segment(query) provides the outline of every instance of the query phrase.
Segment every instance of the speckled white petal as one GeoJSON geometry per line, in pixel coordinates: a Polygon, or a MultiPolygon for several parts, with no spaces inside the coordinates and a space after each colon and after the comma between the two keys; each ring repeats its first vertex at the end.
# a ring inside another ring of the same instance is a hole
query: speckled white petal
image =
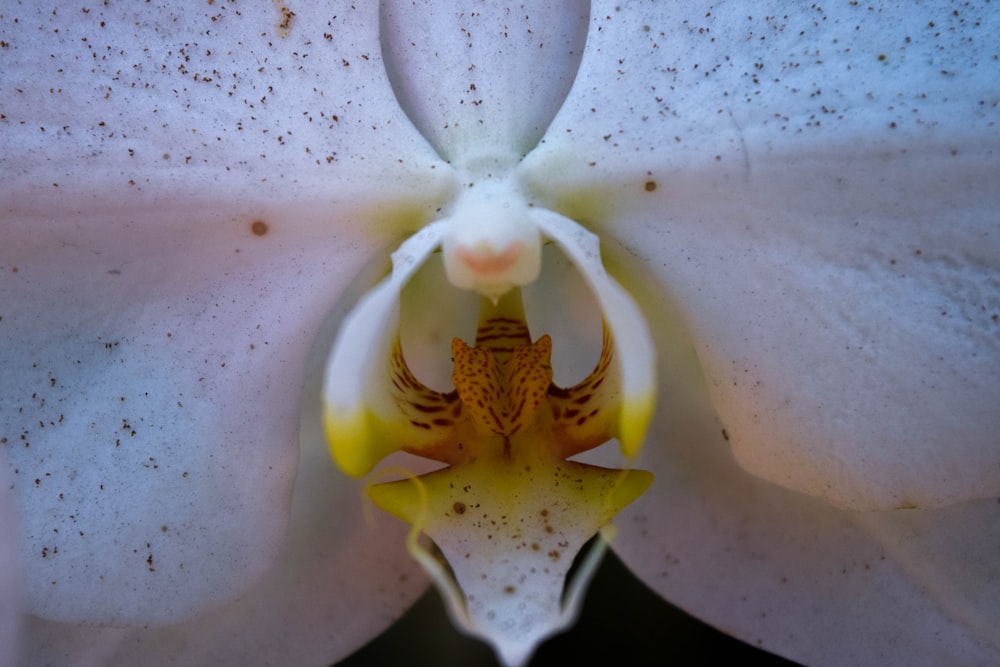
{"type": "Polygon", "coordinates": [[[938,156],[914,155],[893,160],[875,187],[846,175],[879,162],[874,156],[831,150],[826,154],[761,165],[753,185],[733,185],[723,196],[706,187],[697,199],[679,193],[650,199],[645,212],[631,211],[627,242],[678,300],[693,332],[714,401],[739,463],[758,476],[842,506],[861,509],[931,508],[1000,494],[1000,454],[996,437],[1000,424],[1000,389],[994,372],[1000,362],[1000,280],[995,259],[1000,256],[1000,205],[993,184],[1000,163],[954,157],[947,171],[937,169],[938,156]],[[665,220],[663,210],[676,204],[684,208],[683,217],[665,220]]]}
{"type": "Polygon", "coordinates": [[[1000,223],[998,202],[1000,70],[991,36],[1000,26],[990,5],[939,6],[894,2],[879,5],[768,3],[749,13],[743,5],[630,5],[628,12],[595,7],[591,36],[574,89],[525,171],[536,176],[535,193],[546,187],[553,206],[622,240],[678,301],[698,349],[714,401],[740,465],[770,481],[853,508],[935,507],[1000,494],[999,404],[1000,314],[1000,223]]]}
{"type": "Polygon", "coordinates": [[[584,55],[572,90],[531,159],[547,174],[550,196],[564,183],[578,186],[581,180],[631,196],[643,182],[627,179],[651,176],[662,186],[692,170],[706,167],[753,174],[756,160],[770,151],[837,144],[893,153],[938,139],[946,143],[959,135],[988,139],[995,124],[998,67],[992,38],[998,18],[992,5],[981,0],[960,6],[890,0],[877,5],[851,2],[821,5],[806,1],[765,0],[752,6],[696,0],[679,4],[642,0],[625,4],[609,0],[595,0],[584,55]]]}
{"type": "MultiPolygon", "coordinates": [[[[283,555],[298,455],[298,409],[310,346],[325,315],[369,255],[357,248],[397,236],[415,223],[390,214],[396,207],[432,211],[443,187],[436,159],[396,105],[380,62],[376,7],[297,8],[287,35],[275,7],[240,8],[218,3],[182,11],[172,6],[144,5],[142,9],[16,7],[0,18],[6,64],[2,84],[5,182],[0,193],[4,239],[0,252],[0,331],[4,372],[0,382],[0,426],[24,535],[22,553],[28,609],[51,620],[137,625],[180,621],[244,593],[274,562],[302,564],[283,555]],[[393,197],[385,197],[385,180],[393,182],[393,197]]],[[[341,652],[372,636],[411,599],[379,598],[366,616],[334,594],[343,579],[328,581],[326,620],[347,614],[341,652]]],[[[330,534],[331,507],[311,524],[292,523],[292,543],[310,553],[337,547],[362,531],[351,523],[330,534]]],[[[282,637],[299,642],[289,604],[276,599],[256,611],[291,627],[282,637]]],[[[354,571],[350,585],[377,587],[385,572],[354,571]]],[[[342,491],[343,512],[355,515],[355,495],[342,491]]],[[[167,662],[171,654],[152,641],[144,646],[167,662]]],[[[364,551],[379,543],[367,537],[350,548],[364,551]]],[[[327,560],[309,556],[311,566],[326,568],[327,560]]]]}
{"type": "Polygon", "coordinates": [[[428,3],[394,0],[382,2],[383,54],[399,101],[411,119],[445,159],[475,171],[509,167],[534,147],[563,101],[573,81],[587,36],[588,3],[577,0],[535,1],[524,3],[428,3]]]}
{"type": "MultiPolygon", "coordinates": [[[[116,203],[133,207],[142,202],[175,204],[202,193],[259,208],[265,202],[278,209],[309,196],[316,216],[325,215],[321,209],[344,199],[384,202],[387,207],[414,193],[434,198],[432,183],[399,178],[403,174],[436,174],[432,151],[397,105],[380,56],[376,8],[339,3],[296,9],[286,37],[279,27],[281,13],[272,5],[238,9],[224,2],[180,10],[167,2],[144,4],[142,8],[104,7],[86,11],[35,4],[4,13],[0,25],[5,43],[3,109],[5,193],[30,192],[36,200],[63,197],[79,209],[87,202],[116,203]],[[391,183],[393,196],[386,198],[386,183],[391,183]]],[[[377,217],[367,222],[387,240],[401,232],[377,217]]],[[[406,226],[420,225],[411,212],[406,226]]]]}
{"type": "Polygon", "coordinates": [[[997,362],[995,322],[996,193],[995,64],[987,46],[994,14],[985,5],[914,7],[910,4],[808,6],[804,3],[763,5],[749,17],[744,5],[632,4],[622,13],[602,5],[593,12],[602,30],[592,32],[575,90],[526,170],[559,176],[544,183],[553,206],[606,231],[654,273],[625,283],[646,308],[660,353],[661,398],[649,442],[637,464],[657,474],[652,489],[621,515],[615,549],[658,593],[734,635],[807,664],[992,664],[998,661],[997,527],[995,434],[997,384],[987,373],[997,362]],[[744,465],[759,462],[754,471],[844,504],[892,508],[903,490],[927,505],[955,503],[946,509],[864,513],[836,509],[818,499],[782,489],[742,470],[729,453],[734,443],[744,465]],[[806,464],[824,477],[803,480],[775,474],[775,466],[806,464]],[[737,430],[730,419],[753,400],[763,408],[737,430]],[[596,137],[579,129],[607,123],[596,137]],[[819,399],[826,411],[807,409],[819,399]],[[632,86],[647,96],[623,94],[632,86]]]}
{"type": "Polygon", "coordinates": [[[426,588],[426,578],[402,547],[407,532],[391,518],[363,512],[360,502],[363,492],[361,483],[347,482],[331,462],[321,428],[319,393],[326,355],[340,319],[332,316],[322,327],[308,359],[301,419],[299,460],[288,535],[276,564],[253,590],[233,603],[177,625],[148,629],[84,628],[34,620],[29,635],[32,664],[73,664],[82,667],[127,667],[138,664],[169,665],[316,665],[331,664],[355,650],[375,632],[389,623],[426,588]]]}
{"type": "MultiPolygon", "coordinates": [[[[884,665],[985,665],[1000,661],[1000,647],[995,630],[1000,624],[1000,578],[996,556],[1000,543],[1000,505],[992,498],[935,510],[905,510],[867,513],[839,510],[817,499],[780,488],[743,471],[732,458],[703,386],[694,392],[696,360],[689,354],[683,363],[669,363],[660,369],[664,377],[685,377],[687,389],[665,390],[650,437],[637,462],[657,475],[652,488],[618,517],[618,537],[611,545],[635,573],[666,599],[742,640],[807,665],[879,664],[884,665]]],[[[678,334],[671,338],[684,350],[684,337],[678,334]]]]}
{"type": "MultiPolygon", "coordinates": [[[[30,608],[47,617],[90,622],[154,623],[177,620],[244,592],[281,552],[293,484],[303,485],[295,476],[297,411],[307,347],[329,302],[328,286],[346,283],[353,263],[325,264],[339,253],[335,245],[267,251],[238,241],[240,264],[216,263],[223,251],[201,252],[191,248],[160,263],[151,257],[130,275],[135,281],[127,290],[111,276],[93,281],[84,270],[54,284],[50,277],[29,290],[30,262],[20,264],[16,297],[52,305],[55,315],[27,321],[38,326],[24,329],[14,327],[36,313],[5,307],[3,326],[20,344],[8,371],[4,398],[5,414],[26,414],[14,423],[9,422],[14,488],[20,499],[26,539],[23,550],[30,608]],[[122,318],[147,316],[127,324],[87,325],[101,313],[81,312],[70,302],[47,299],[48,291],[80,285],[112,300],[122,318]],[[166,298],[145,271],[167,276],[177,297],[166,298]],[[188,282],[201,266],[225,270],[227,275],[188,282]],[[317,266],[307,281],[298,266],[317,266]]],[[[311,550],[337,534],[344,544],[329,544],[330,558],[306,561],[324,568],[372,546],[356,524],[340,518],[359,514],[353,496],[336,498],[340,506],[325,506],[326,497],[315,495],[322,519],[300,529],[311,550]]],[[[353,641],[365,640],[406,605],[406,599],[385,607],[374,597],[367,617],[341,604],[340,579],[324,591],[325,600],[357,622],[364,617],[376,624],[353,641]]],[[[380,587],[387,569],[351,570],[351,585],[380,587]]],[[[291,603],[295,590],[275,591],[263,609],[284,620],[280,599],[291,603]]],[[[37,257],[38,266],[59,264],[65,256],[37,257]]],[[[375,563],[371,556],[352,563],[375,563]]]]}

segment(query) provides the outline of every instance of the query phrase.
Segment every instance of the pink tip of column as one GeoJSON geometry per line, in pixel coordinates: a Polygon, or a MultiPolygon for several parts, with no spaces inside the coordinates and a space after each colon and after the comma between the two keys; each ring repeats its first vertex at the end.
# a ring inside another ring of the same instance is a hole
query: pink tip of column
{"type": "Polygon", "coordinates": [[[523,242],[518,241],[510,244],[502,252],[497,253],[490,249],[472,249],[462,246],[456,248],[456,253],[461,261],[475,273],[493,275],[504,272],[513,266],[520,256],[525,246],[523,242]]]}

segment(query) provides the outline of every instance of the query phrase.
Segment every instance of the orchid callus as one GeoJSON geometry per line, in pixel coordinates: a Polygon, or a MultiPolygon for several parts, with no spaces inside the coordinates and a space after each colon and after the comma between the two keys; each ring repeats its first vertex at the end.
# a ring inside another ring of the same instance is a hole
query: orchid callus
{"type": "MultiPolygon", "coordinates": [[[[0,12],[0,454],[4,462],[0,515],[0,660],[5,664],[325,664],[338,661],[382,630],[426,588],[427,579],[406,552],[409,527],[390,516],[364,520],[364,487],[330,462],[325,427],[338,465],[359,476],[390,454],[399,470],[402,447],[448,467],[370,489],[371,496],[434,541],[409,537],[414,553],[452,561],[454,600],[480,595],[453,563],[465,541],[459,519],[482,520],[436,480],[468,475],[486,489],[519,490],[502,442],[557,469],[577,446],[555,417],[563,393],[584,384],[604,355],[620,393],[595,405],[607,418],[587,442],[614,435],[632,460],[604,464],[655,473],[651,487],[619,512],[611,548],[657,593],[739,638],[806,664],[994,664],[1000,661],[1000,446],[1000,285],[998,19],[994,3],[608,2],[444,7],[445,3],[232,3],[217,0],[196,6],[5,3],[0,12]],[[476,328],[521,297],[526,367],[475,346],[476,328]],[[459,412],[454,424],[409,425],[410,390],[459,412]],[[493,424],[461,394],[489,390],[500,418],[493,424]],[[539,368],[550,339],[552,379],[521,383],[517,368],[539,368]],[[532,421],[512,417],[521,391],[540,400],[532,421]],[[452,381],[454,338],[458,356],[488,361],[452,381]],[[455,453],[456,432],[474,434],[476,462],[455,453]],[[516,446],[516,425],[537,433],[538,450],[516,446]]],[[[577,540],[601,526],[636,493],[615,496],[622,485],[579,497],[577,540]]],[[[467,619],[552,586],[498,574],[490,605],[463,604],[467,619]]],[[[599,466],[617,447],[584,451],[587,466],[599,466]]],[[[554,629],[570,596],[548,607],[554,629]]],[[[494,574],[502,552],[481,551],[494,574]]]]}

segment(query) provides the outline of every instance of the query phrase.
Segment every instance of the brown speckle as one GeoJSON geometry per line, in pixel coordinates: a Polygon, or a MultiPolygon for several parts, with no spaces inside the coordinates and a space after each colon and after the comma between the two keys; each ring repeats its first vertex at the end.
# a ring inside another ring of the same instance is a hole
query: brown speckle
{"type": "Polygon", "coordinates": [[[268,224],[260,220],[256,220],[251,224],[250,228],[253,234],[257,236],[263,236],[267,234],[269,230],[268,224]]]}
{"type": "Polygon", "coordinates": [[[279,13],[279,21],[276,26],[279,34],[282,38],[287,37],[290,32],[292,25],[292,20],[296,14],[283,3],[278,0],[272,0],[273,4],[279,13]]]}

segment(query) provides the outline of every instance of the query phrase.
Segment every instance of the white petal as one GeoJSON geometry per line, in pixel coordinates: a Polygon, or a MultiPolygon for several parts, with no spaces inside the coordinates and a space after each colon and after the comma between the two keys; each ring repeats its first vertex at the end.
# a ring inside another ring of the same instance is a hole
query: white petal
{"type": "MultiPolygon", "coordinates": [[[[30,609],[48,618],[69,621],[152,625],[184,619],[245,592],[278,557],[285,536],[298,455],[298,408],[309,347],[325,314],[367,257],[357,247],[396,236],[414,222],[391,217],[394,207],[432,211],[442,191],[433,154],[396,106],[379,58],[376,10],[298,8],[287,38],[278,33],[278,10],[207,5],[188,11],[146,5],[135,15],[128,8],[79,10],[19,8],[0,19],[5,47],[3,191],[4,242],[0,248],[0,336],[4,337],[0,404],[12,481],[24,529],[25,585],[30,609]],[[381,192],[379,206],[360,206],[374,192],[381,192]]],[[[408,601],[392,599],[352,627],[353,643],[368,638],[408,601]]],[[[284,603],[267,607],[279,620],[289,607],[284,603]]],[[[329,529],[326,515],[314,531],[329,529]]]]}
{"type": "MultiPolygon", "coordinates": [[[[255,239],[236,211],[210,214],[173,209],[170,213],[109,211],[100,217],[60,213],[21,219],[51,228],[67,218],[98,234],[57,232],[52,243],[33,247],[26,241],[2,250],[7,277],[2,286],[5,369],[2,399],[14,488],[23,514],[29,595],[34,612],[55,618],[117,623],[170,621],[234,595],[272,560],[282,537],[295,463],[295,406],[311,332],[329,301],[300,292],[346,276],[322,269],[303,281],[296,266],[325,260],[297,243],[281,248],[276,238],[255,239]],[[197,234],[176,230],[175,216],[194,222],[197,234]],[[138,219],[146,233],[128,229],[138,219]]],[[[275,237],[287,219],[271,218],[275,237]]]]}
{"type": "MultiPolygon", "coordinates": [[[[743,471],[731,457],[723,428],[716,418],[691,340],[669,298],[637,290],[646,306],[657,306],[656,341],[672,353],[660,355],[660,376],[674,380],[664,384],[648,442],[634,464],[656,474],[652,487],[617,517],[618,536],[610,545],[639,577],[666,599],[744,641],[808,665],[857,664],[994,664],[1000,653],[993,630],[1000,622],[1000,583],[995,556],[1000,534],[996,499],[988,499],[932,511],[855,512],[837,509],[815,498],[782,489],[743,471]]],[[[613,459],[587,456],[589,462],[614,466],[613,459]]],[[[587,454],[608,454],[607,447],[587,454]]]]}
{"type": "Polygon", "coordinates": [[[940,609],[940,613],[969,634],[981,638],[984,644],[992,648],[993,656],[1000,656],[1000,642],[995,631],[1000,623],[1000,564],[996,556],[1000,548],[1000,503],[991,498],[935,510],[922,510],[864,513],[856,516],[858,523],[869,531],[903,572],[940,609]]]}
{"type": "Polygon", "coordinates": [[[893,2],[876,11],[863,5],[797,6],[748,14],[742,6],[658,5],[654,12],[595,12],[596,24],[575,87],[527,170],[546,181],[552,205],[620,238],[677,300],[695,339],[715,403],[741,465],[764,478],[845,506],[862,508],[931,507],[1000,494],[1000,455],[994,435],[1000,427],[1000,389],[993,370],[1000,363],[998,189],[998,67],[988,35],[998,28],[993,10],[973,5],[959,11],[893,2]]]}
{"type": "Polygon", "coordinates": [[[258,664],[317,665],[333,663],[353,651],[391,621],[426,588],[426,578],[403,548],[407,532],[390,517],[372,517],[362,511],[362,484],[346,481],[330,460],[321,428],[319,392],[324,361],[340,318],[333,317],[324,324],[310,354],[301,419],[301,449],[288,533],[277,563],[251,592],[230,604],[177,625],[150,629],[76,628],[34,620],[28,654],[38,663],[126,667],[138,664],[208,664],[235,665],[258,664]]]}
{"type": "Polygon", "coordinates": [[[996,543],[996,413],[997,383],[988,374],[997,363],[995,282],[996,220],[995,62],[989,49],[994,13],[983,7],[963,7],[956,17],[942,6],[887,5],[767,6],[749,16],[742,5],[633,4],[619,14],[596,7],[600,30],[592,30],[576,87],[529,166],[545,181],[553,207],[615,235],[657,276],[626,282],[650,313],[663,365],[658,419],[638,464],[658,475],[652,489],[621,516],[615,549],[659,593],[730,633],[805,663],[993,664],[998,661],[996,543]],[[987,496],[943,510],[861,514],[839,510],[747,475],[731,460],[725,435],[740,443],[742,461],[776,480],[846,504],[891,508],[902,495],[929,505],[987,496]],[[729,421],[754,401],[760,418],[738,432],[729,421]],[[844,347],[864,338],[881,338],[879,346],[853,356],[844,347]],[[775,467],[790,464],[819,477],[788,477],[775,467]],[[714,407],[699,388],[700,367],[709,377],[714,407]],[[660,283],[669,293],[656,295],[644,288],[660,283]],[[607,124],[596,136],[579,128],[607,124]],[[937,303],[963,318],[942,316],[937,303]]]}
{"type": "Polygon", "coordinates": [[[480,158],[486,161],[480,166],[509,167],[534,147],[562,103],[576,73],[587,34],[587,4],[569,0],[521,4],[481,3],[460,12],[450,3],[382,2],[383,52],[396,95],[409,117],[445,159],[477,171],[480,158]]]}
{"type": "Polygon", "coordinates": [[[704,395],[699,399],[667,394],[662,401],[651,439],[636,463],[655,472],[654,486],[618,518],[619,535],[611,546],[638,576],[666,599],[743,641],[808,665],[868,664],[971,665],[995,664],[1000,656],[995,629],[1000,623],[1000,576],[995,555],[1000,545],[1000,507],[993,498],[941,509],[862,513],[838,510],[818,500],[772,485],[742,471],[729,456],[720,428],[704,395]]]}
{"type": "Polygon", "coordinates": [[[839,505],[861,508],[932,507],[1000,494],[1000,456],[995,435],[1000,425],[1000,393],[994,371],[1000,361],[996,315],[1000,310],[1000,278],[993,267],[1000,252],[1000,236],[989,208],[991,175],[999,167],[954,164],[954,170],[942,174],[916,158],[897,163],[879,192],[860,187],[840,189],[836,211],[826,199],[834,193],[820,189],[811,200],[789,193],[874,161],[870,156],[828,156],[820,163],[767,168],[767,181],[756,188],[730,187],[738,201],[722,203],[709,192],[686,207],[690,220],[664,228],[661,199],[644,214],[634,213],[629,245],[645,258],[657,256],[656,275],[677,296],[692,328],[714,400],[739,462],[752,472],[781,485],[821,497],[839,505]],[[782,207],[768,203],[784,197],[782,207]]]}

